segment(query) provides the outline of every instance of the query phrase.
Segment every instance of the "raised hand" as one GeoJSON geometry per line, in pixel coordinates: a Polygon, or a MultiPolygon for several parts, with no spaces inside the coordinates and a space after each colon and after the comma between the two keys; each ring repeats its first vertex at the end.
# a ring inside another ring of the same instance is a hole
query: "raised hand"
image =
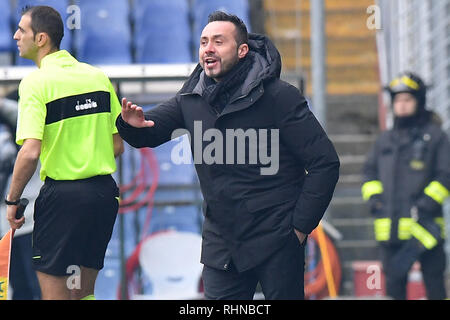
{"type": "Polygon", "coordinates": [[[140,107],[126,100],[126,98],[122,98],[122,108],[121,113],[122,119],[130,125],[137,128],[153,127],[155,123],[153,121],[145,119],[144,114],[142,107],[140,107]]]}

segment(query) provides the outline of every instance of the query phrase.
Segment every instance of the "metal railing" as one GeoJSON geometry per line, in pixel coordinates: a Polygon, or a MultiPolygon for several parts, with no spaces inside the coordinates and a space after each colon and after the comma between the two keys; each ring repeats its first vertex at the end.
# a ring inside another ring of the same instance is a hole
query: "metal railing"
{"type": "Polygon", "coordinates": [[[430,87],[428,91],[428,108],[439,114],[443,121],[443,129],[450,134],[450,0],[378,0],[377,3],[380,7],[382,14],[382,39],[386,58],[384,62],[386,69],[386,78],[391,79],[402,71],[408,70],[419,74],[430,87]]]}

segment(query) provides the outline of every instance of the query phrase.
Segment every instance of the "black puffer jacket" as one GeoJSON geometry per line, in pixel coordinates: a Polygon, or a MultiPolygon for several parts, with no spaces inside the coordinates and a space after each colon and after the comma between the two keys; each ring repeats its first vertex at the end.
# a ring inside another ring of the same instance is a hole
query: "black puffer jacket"
{"type": "Polygon", "coordinates": [[[191,137],[191,147],[194,158],[206,151],[206,147],[211,148],[211,140],[199,139],[197,135],[203,136],[207,130],[212,129],[209,133],[222,133],[224,148],[216,151],[218,162],[209,165],[198,158],[194,159],[204,199],[205,219],[203,229],[202,263],[215,268],[226,269],[231,259],[240,272],[254,267],[283,245],[295,228],[308,234],[317,226],[330,202],[339,174],[339,159],[332,144],[316,119],[310,111],[305,99],[296,88],[280,80],[281,62],[280,55],[272,43],[263,35],[250,35],[249,40],[250,53],[253,63],[241,85],[231,97],[227,97],[227,104],[221,112],[207,103],[204,93],[207,83],[202,69],[199,64],[176,96],[146,113],[146,118],[155,121],[155,127],[142,129],[132,128],[119,116],[116,123],[121,137],[134,147],[155,147],[171,139],[174,129],[185,128],[191,137]],[[245,155],[226,143],[227,132],[240,129],[253,137],[245,139],[245,155]],[[258,143],[267,135],[267,148],[261,148],[250,131],[254,129],[258,143]],[[277,155],[269,165],[261,155],[277,155]],[[244,163],[238,163],[238,156],[244,156],[244,163]],[[221,158],[224,164],[219,164],[221,158]]]}

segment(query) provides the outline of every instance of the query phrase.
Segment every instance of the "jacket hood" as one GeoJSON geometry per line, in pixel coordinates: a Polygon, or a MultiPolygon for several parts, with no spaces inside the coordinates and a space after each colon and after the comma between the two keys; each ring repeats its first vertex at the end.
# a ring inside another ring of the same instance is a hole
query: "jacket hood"
{"type": "MultiPolygon", "coordinates": [[[[282,65],[280,53],[270,39],[263,35],[249,33],[249,53],[247,54],[254,56],[253,65],[246,78],[242,86],[242,94],[246,95],[263,81],[280,77],[282,65]]],[[[205,74],[203,69],[200,64],[198,64],[180,91],[181,94],[195,93],[201,95],[205,87],[204,78],[205,74]]]]}

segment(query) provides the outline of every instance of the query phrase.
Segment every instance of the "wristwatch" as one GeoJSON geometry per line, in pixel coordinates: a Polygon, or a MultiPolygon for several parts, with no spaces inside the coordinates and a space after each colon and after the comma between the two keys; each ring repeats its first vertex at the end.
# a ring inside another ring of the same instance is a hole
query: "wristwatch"
{"type": "Polygon", "coordinates": [[[20,199],[15,201],[8,201],[6,197],[5,200],[5,204],[8,205],[18,205],[20,203],[20,199]]]}

